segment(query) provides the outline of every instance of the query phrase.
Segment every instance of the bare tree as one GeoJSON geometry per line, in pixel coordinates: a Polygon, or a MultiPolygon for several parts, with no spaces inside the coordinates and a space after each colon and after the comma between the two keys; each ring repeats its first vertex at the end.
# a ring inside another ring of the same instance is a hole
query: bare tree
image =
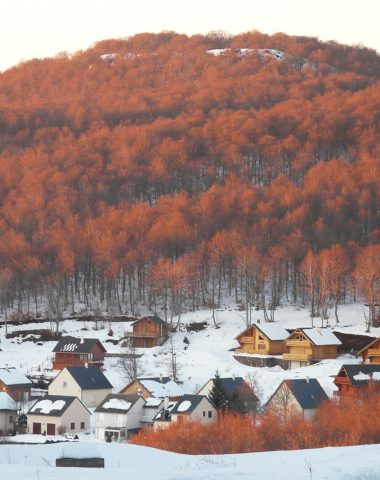
{"type": "Polygon", "coordinates": [[[130,382],[134,380],[143,374],[143,371],[141,359],[141,355],[137,353],[136,348],[133,343],[133,339],[129,339],[125,354],[122,358],[121,363],[123,369],[127,377],[130,382]]]}
{"type": "Polygon", "coordinates": [[[182,367],[178,362],[177,353],[173,341],[172,334],[170,337],[170,342],[169,355],[168,364],[169,374],[173,379],[174,381],[178,381],[178,378],[182,367]]]}

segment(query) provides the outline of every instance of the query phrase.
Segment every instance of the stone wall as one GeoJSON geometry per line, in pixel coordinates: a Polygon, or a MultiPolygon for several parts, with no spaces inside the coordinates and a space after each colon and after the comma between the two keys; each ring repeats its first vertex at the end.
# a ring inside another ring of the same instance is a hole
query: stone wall
{"type": "Polygon", "coordinates": [[[93,468],[104,468],[104,458],[56,458],[56,467],[72,467],[93,468]]]}
{"type": "Polygon", "coordinates": [[[289,369],[289,362],[282,359],[283,358],[269,357],[263,357],[259,356],[255,357],[253,356],[233,355],[236,360],[244,365],[254,367],[269,367],[280,366],[285,370],[289,369]]]}

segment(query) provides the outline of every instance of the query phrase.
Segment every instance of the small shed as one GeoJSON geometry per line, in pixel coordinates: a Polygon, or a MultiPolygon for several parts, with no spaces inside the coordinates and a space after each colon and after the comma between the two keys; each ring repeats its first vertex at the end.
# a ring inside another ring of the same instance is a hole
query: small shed
{"type": "Polygon", "coordinates": [[[4,368],[0,368],[0,391],[5,392],[10,396],[17,402],[26,402],[30,400],[32,383],[21,371],[13,367],[9,368],[8,367],[4,368]]]}
{"type": "Polygon", "coordinates": [[[86,364],[96,364],[101,365],[104,361],[104,355],[106,350],[102,343],[98,339],[90,338],[85,339],[83,338],[77,338],[69,336],[61,337],[61,338],[53,350],[54,355],[53,364],[53,370],[61,370],[66,367],[73,366],[83,366],[86,364]]]}
{"type": "Polygon", "coordinates": [[[380,337],[371,342],[361,350],[357,354],[362,356],[363,363],[370,364],[380,364],[380,337]]]}
{"type": "Polygon", "coordinates": [[[38,434],[57,435],[67,433],[76,433],[88,430],[90,427],[90,416],[91,414],[84,404],[75,396],[46,395],[34,403],[27,415],[27,431],[31,434],[38,434]]]}
{"type": "Polygon", "coordinates": [[[17,422],[17,409],[16,402],[8,394],[4,392],[0,392],[0,435],[4,435],[11,434],[16,430],[17,422]]]}
{"type": "Polygon", "coordinates": [[[236,338],[240,345],[240,347],[235,351],[238,353],[259,354],[276,355],[281,355],[284,351],[284,340],[289,336],[289,332],[278,323],[267,323],[254,324],[249,327],[239,334],[236,338]]]}
{"type": "Polygon", "coordinates": [[[361,365],[349,364],[342,366],[334,380],[334,384],[337,386],[338,390],[334,395],[343,396],[355,396],[375,392],[380,393],[380,364],[367,364],[361,365]]]}
{"type": "Polygon", "coordinates": [[[323,402],[330,399],[316,378],[307,379],[289,379],[282,382],[267,402],[266,409],[275,413],[280,416],[285,417],[292,414],[300,414],[306,419],[314,417],[316,411],[323,402]]]}
{"type": "Polygon", "coordinates": [[[95,407],[110,393],[112,393],[112,385],[98,366],[73,366],[62,369],[49,386],[48,391],[50,395],[70,395],[77,396],[88,408],[95,407]]]}
{"type": "Polygon", "coordinates": [[[126,395],[130,394],[134,395],[138,394],[146,398],[151,397],[162,398],[168,397],[170,399],[174,400],[178,399],[184,395],[183,389],[169,377],[159,376],[161,377],[139,377],[131,382],[118,393],[126,395]]]}
{"type": "Polygon", "coordinates": [[[283,355],[283,359],[289,362],[290,368],[296,368],[304,366],[326,359],[333,359],[337,357],[337,349],[341,342],[334,334],[330,328],[303,328],[294,330],[285,341],[285,345],[286,349],[283,355]]]}
{"type": "Polygon", "coordinates": [[[162,345],[168,338],[170,330],[169,324],[159,317],[155,315],[147,316],[135,321],[132,325],[133,329],[133,332],[127,332],[125,337],[129,338],[133,346],[139,348],[149,348],[162,345]]]}

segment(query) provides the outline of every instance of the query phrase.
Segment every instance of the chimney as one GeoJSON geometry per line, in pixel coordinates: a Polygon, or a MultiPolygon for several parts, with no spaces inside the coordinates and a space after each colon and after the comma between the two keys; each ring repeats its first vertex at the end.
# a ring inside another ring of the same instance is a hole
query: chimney
{"type": "Polygon", "coordinates": [[[162,384],[163,380],[163,375],[161,372],[159,375],[159,380],[162,384]]]}
{"type": "Polygon", "coordinates": [[[82,337],[84,336],[80,337],[80,344],[83,344],[84,342],[84,338],[82,337]]]}
{"type": "Polygon", "coordinates": [[[85,362],[84,364],[85,368],[88,368],[88,362],[85,362]]]}
{"type": "Polygon", "coordinates": [[[309,383],[309,379],[310,380],[308,376],[307,375],[305,379],[307,383],[309,383]]]}
{"type": "Polygon", "coordinates": [[[164,410],[167,410],[168,408],[169,402],[169,398],[166,396],[164,399],[164,410]]]}
{"type": "Polygon", "coordinates": [[[236,373],[232,373],[231,378],[232,376],[232,380],[235,380],[236,379],[235,374],[236,373]]]}

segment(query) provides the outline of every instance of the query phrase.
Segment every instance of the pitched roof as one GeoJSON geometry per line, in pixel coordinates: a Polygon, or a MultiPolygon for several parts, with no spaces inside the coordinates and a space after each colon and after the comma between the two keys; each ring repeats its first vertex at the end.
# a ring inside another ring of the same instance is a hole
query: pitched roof
{"type": "MultiPolygon", "coordinates": [[[[249,398],[254,401],[258,401],[257,397],[252,389],[242,377],[221,377],[220,380],[222,389],[224,393],[228,400],[231,400],[235,393],[240,396],[249,398]]],[[[198,391],[202,391],[203,389],[209,382],[215,380],[212,378],[198,391]]]]}
{"type": "Polygon", "coordinates": [[[264,322],[266,323],[254,324],[254,325],[257,329],[263,333],[269,340],[275,341],[279,341],[284,340],[289,336],[289,332],[283,327],[278,323],[274,323],[264,322]]]}
{"type": "Polygon", "coordinates": [[[185,395],[181,387],[169,377],[140,377],[136,380],[154,397],[162,398],[167,397],[179,397],[185,395]]]}
{"type": "Polygon", "coordinates": [[[114,388],[98,366],[72,366],[70,367],[65,367],[65,368],[75,380],[82,390],[105,389],[110,389],[114,388]]]}
{"type": "Polygon", "coordinates": [[[79,338],[68,336],[65,337],[61,337],[57,344],[53,350],[53,352],[72,353],[90,353],[96,344],[99,343],[99,345],[103,351],[107,351],[98,339],[90,338],[85,339],[83,338],[79,338]]]}
{"type": "Polygon", "coordinates": [[[310,379],[294,379],[284,380],[284,382],[289,388],[293,394],[300,406],[304,409],[314,409],[318,408],[320,404],[324,401],[329,400],[329,398],[324,390],[321,386],[317,379],[312,378],[310,379]]]}
{"type": "Polygon", "coordinates": [[[3,410],[17,410],[17,406],[15,401],[5,392],[0,392],[0,411],[3,410]]]}
{"type": "Polygon", "coordinates": [[[150,320],[157,324],[163,325],[167,325],[167,322],[166,322],[162,319],[156,315],[150,315],[141,318],[133,322],[132,325],[133,325],[143,320],[150,320]]]}
{"type": "Polygon", "coordinates": [[[115,413],[126,414],[137,400],[143,397],[136,395],[108,394],[103,400],[100,404],[96,407],[95,412],[115,413]]]}
{"type": "Polygon", "coordinates": [[[42,398],[36,401],[33,405],[28,412],[28,415],[42,415],[58,417],[62,416],[63,414],[75,400],[77,400],[88,410],[78,398],[74,396],[65,396],[51,395],[47,395],[42,398]]]}
{"type": "Polygon", "coordinates": [[[11,368],[0,368],[0,381],[4,383],[7,386],[26,386],[30,387],[32,383],[21,371],[13,367],[11,368]]]}
{"type": "Polygon", "coordinates": [[[354,386],[364,386],[368,385],[369,380],[380,381],[380,364],[368,364],[362,365],[349,364],[341,366],[343,370],[344,369],[350,382],[354,386]]]}
{"type": "Polygon", "coordinates": [[[330,345],[341,345],[341,341],[335,336],[331,329],[326,327],[322,328],[303,328],[297,329],[304,333],[307,338],[315,345],[319,346],[330,345]]]}
{"type": "Polygon", "coordinates": [[[206,396],[202,395],[195,395],[185,394],[181,399],[181,400],[177,402],[171,411],[171,415],[176,414],[189,414],[194,411],[203,399],[206,399],[211,404],[210,400],[206,396]]]}
{"type": "Polygon", "coordinates": [[[371,347],[372,345],[380,340],[380,337],[377,338],[373,340],[363,348],[359,351],[358,351],[357,355],[361,354],[363,351],[371,347]]]}

